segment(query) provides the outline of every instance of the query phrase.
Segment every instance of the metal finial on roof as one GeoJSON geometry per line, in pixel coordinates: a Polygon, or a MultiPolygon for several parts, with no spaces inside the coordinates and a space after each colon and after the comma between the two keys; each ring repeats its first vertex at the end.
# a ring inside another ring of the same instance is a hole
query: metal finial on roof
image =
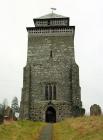
{"type": "Polygon", "coordinates": [[[51,8],[53,14],[54,9],[55,10],[57,9],[55,8],[51,8]]]}

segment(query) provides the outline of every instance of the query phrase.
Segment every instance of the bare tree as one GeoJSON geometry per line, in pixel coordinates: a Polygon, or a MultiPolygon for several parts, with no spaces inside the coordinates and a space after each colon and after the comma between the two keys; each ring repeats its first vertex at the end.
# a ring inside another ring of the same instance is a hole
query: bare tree
{"type": "Polygon", "coordinates": [[[8,106],[8,101],[6,97],[3,101],[3,106],[5,110],[8,106]]]}
{"type": "Polygon", "coordinates": [[[0,124],[3,123],[4,117],[4,113],[3,106],[4,105],[0,104],[0,124]]]}

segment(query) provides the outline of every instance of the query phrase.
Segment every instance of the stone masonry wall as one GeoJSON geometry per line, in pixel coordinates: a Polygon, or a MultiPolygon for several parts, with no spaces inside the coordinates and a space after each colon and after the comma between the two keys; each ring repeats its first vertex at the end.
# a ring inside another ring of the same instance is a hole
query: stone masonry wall
{"type": "Polygon", "coordinates": [[[56,121],[62,120],[62,119],[66,117],[71,116],[71,107],[77,105],[81,107],[82,106],[81,101],[80,89],[79,82],[79,70],[78,66],[75,62],[74,53],[74,34],[70,34],[69,36],[59,36],[61,35],[55,36],[36,36],[33,34],[28,34],[28,46],[27,63],[26,67],[24,69],[24,76],[22,94],[20,118],[26,119],[39,120],[45,121],[45,112],[48,107],[51,106],[56,110],[56,121]],[[46,100],[45,95],[45,85],[49,83],[54,84],[55,82],[56,88],[56,99],[51,101],[51,104],[49,104],[50,101],[46,100]]]}

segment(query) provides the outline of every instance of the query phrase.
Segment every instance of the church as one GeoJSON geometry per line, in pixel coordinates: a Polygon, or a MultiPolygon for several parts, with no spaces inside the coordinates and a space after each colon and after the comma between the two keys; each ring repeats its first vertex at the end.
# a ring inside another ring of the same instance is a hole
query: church
{"type": "Polygon", "coordinates": [[[82,108],[81,95],[81,89],[79,83],[79,68],[75,61],[74,42],[75,30],[75,26],[70,26],[69,21],[70,23],[70,18],[52,12],[46,15],[36,18],[33,19],[34,23],[34,27],[27,27],[28,37],[28,41],[27,62],[25,68],[24,66],[23,77],[23,85],[21,98],[20,109],[20,118],[23,119],[29,119],[34,121],[57,122],[63,120],[64,118],[71,117],[72,115],[72,110],[74,106],[79,106],[77,107],[82,108]]]}

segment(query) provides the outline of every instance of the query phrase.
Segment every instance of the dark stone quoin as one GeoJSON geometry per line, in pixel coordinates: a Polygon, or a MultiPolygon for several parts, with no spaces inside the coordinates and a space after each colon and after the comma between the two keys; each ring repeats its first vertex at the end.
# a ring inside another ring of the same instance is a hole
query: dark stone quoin
{"type": "Polygon", "coordinates": [[[43,16],[39,18],[35,18],[34,21],[35,27],[27,27],[28,37],[28,42],[27,63],[24,69],[23,85],[22,92],[20,110],[20,118],[23,119],[28,119],[37,121],[56,122],[73,115],[73,109],[76,105],[77,106],[82,109],[81,94],[81,89],[79,85],[79,68],[75,61],[74,48],[74,44],[75,26],[70,26],[69,23],[69,18],[54,13],[50,13],[50,14],[43,16]]]}

